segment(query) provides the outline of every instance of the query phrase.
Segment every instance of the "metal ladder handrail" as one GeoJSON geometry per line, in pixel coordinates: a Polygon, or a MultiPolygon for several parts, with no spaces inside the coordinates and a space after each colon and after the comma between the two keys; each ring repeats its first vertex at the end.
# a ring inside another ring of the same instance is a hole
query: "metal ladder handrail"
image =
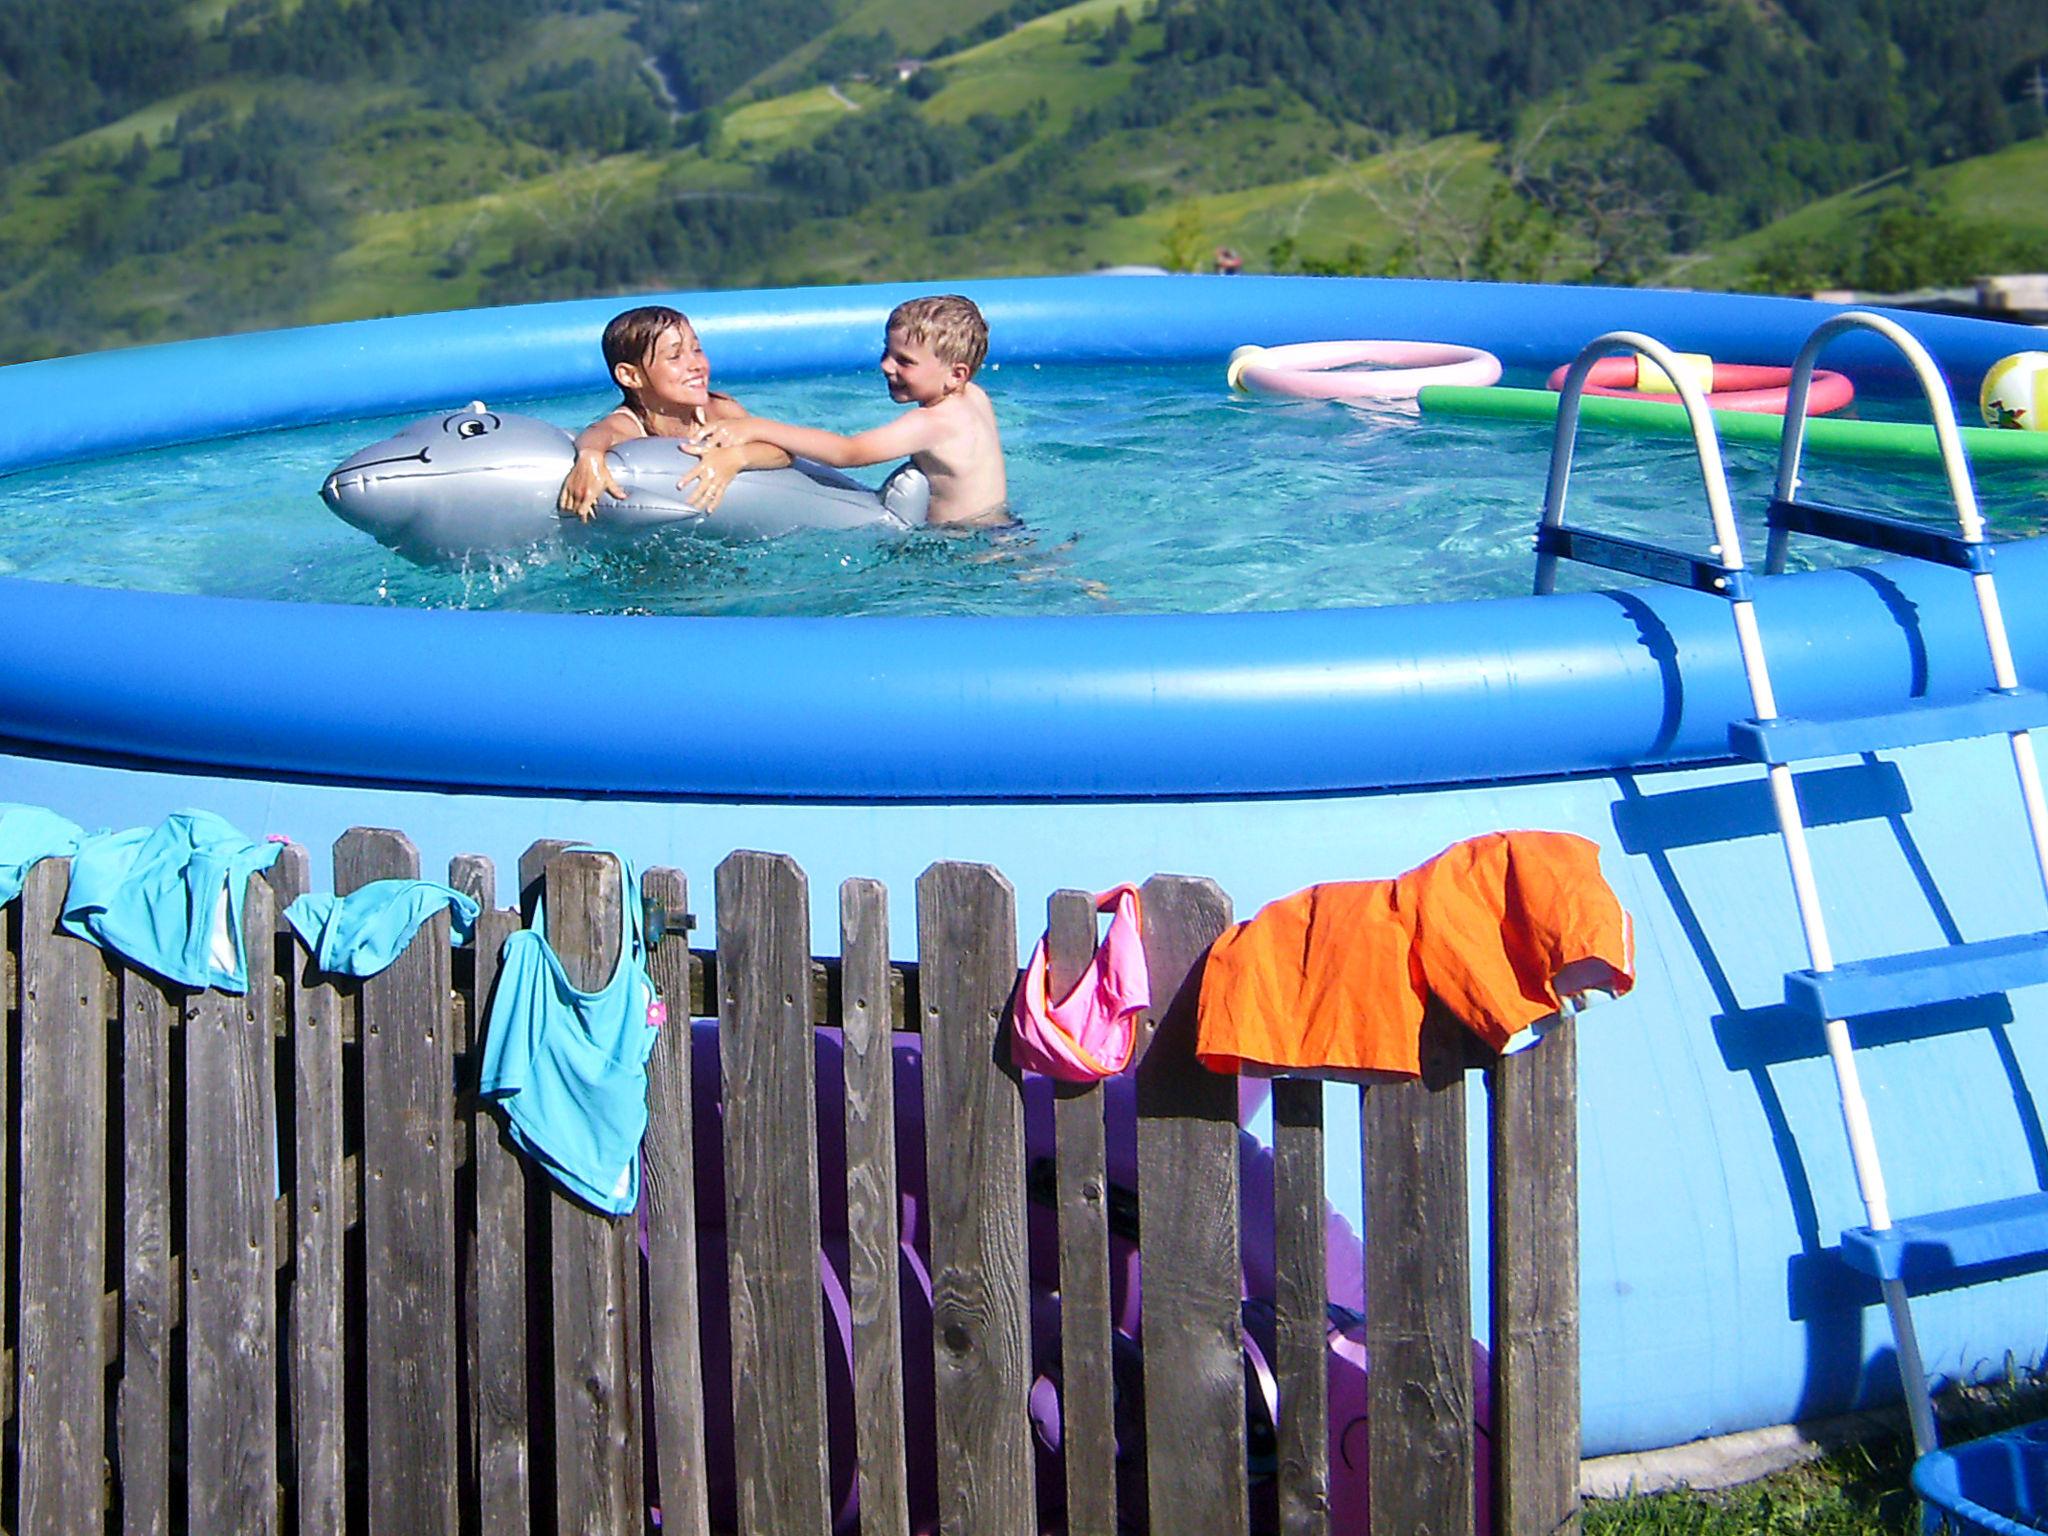
{"type": "MultiPolygon", "coordinates": [[[[1811,378],[1820,353],[1831,340],[1851,329],[1872,330],[1892,343],[1908,361],[1927,399],[1946,478],[1965,544],[1985,544],[1984,523],[1946,380],[1922,343],[1895,320],[1868,311],[1849,311],[1830,318],[1809,335],[1794,364],[1774,495],[1781,502],[1796,498],[1807,417],[1806,405],[1811,378]]],[[[2044,895],[2048,895],[2048,798],[2044,798],[2038,763],[2030,734],[2024,730],[2008,733],[2044,895]]],[[[1972,572],[1972,583],[1997,689],[2011,690],[2019,684],[1995,583],[1988,568],[1972,572]]],[[[1766,574],[1778,574],[1783,568],[1790,534],[1782,528],[1772,528],[1766,559],[1766,574]]]]}
{"type": "MultiPolygon", "coordinates": [[[[1870,329],[1890,341],[1908,361],[1928,402],[1941,460],[1966,541],[1982,542],[1982,520],[1965,451],[1962,444],[1947,383],[1927,349],[1902,326],[1887,317],[1868,311],[1848,311],[1832,317],[1813,330],[1794,362],[1788,394],[1774,496],[1781,501],[1794,499],[1809,413],[1807,407],[1812,376],[1821,351],[1840,334],[1853,329],[1870,329]]],[[[1783,530],[1773,530],[1767,555],[1766,573],[1779,574],[1782,567],[1785,542],[1783,530]]]]}
{"type": "MultiPolygon", "coordinates": [[[[1789,388],[1774,500],[1791,503],[1797,496],[1811,380],[1819,355],[1829,342],[1849,330],[1870,330],[1885,338],[1907,359],[1927,400],[1943,467],[1964,543],[1984,543],[1982,518],[1947,384],[1927,349],[1897,322],[1865,310],[1831,316],[1812,332],[1797,355],[1789,388]]],[[[1829,1055],[1834,1067],[1851,1154],[1871,1231],[1884,1231],[1892,1226],[1884,1182],[1845,1020],[1831,1018],[1824,1027],[1829,1055]]],[[[1925,1368],[1903,1280],[1887,1278],[1880,1285],[1898,1349],[1900,1371],[1916,1455],[1924,1455],[1938,1444],[1925,1368]]],[[[1774,782],[1774,797],[1814,969],[1821,972],[1834,966],[1816,899],[1808,906],[1814,877],[1795,799],[1778,797],[1774,782]]],[[[2048,891],[2048,816],[2030,734],[2021,729],[2008,734],[2044,891],[2048,891]]],[[[2004,691],[2018,687],[2016,673],[1994,582],[1987,566],[1978,565],[1971,575],[1996,687],[2004,691]]],[[[1783,570],[1790,530],[1774,525],[1767,550],[1766,574],[1783,570]]]]}
{"type": "MultiPolygon", "coordinates": [[[[1641,333],[1618,329],[1595,338],[1583,347],[1562,382],[1541,523],[1549,528],[1562,526],[1564,502],[1571,472],[1584,389],[1593,366],[1603,357],[1625,349],[1649,356],[1676,384],[1695,442],[1716,539],[1713,552],[1729,570],[1741,570],[1742,560],[1718,433],[1704,395],[1671,350],[1660,341],[1641,333]]],[[[1539,551],[1534,592],[1545,596],[1554,590],[1557,555],[1539,551]]]]}
{"type": "MultiPolygon", "coordinates": [[[[1594,364],[1603,356],[1626,348],[1650,357],[1676,385],[1694,440],[1715,535],[1711,551],[1729,574],[1744,572],[1744,556],[1730,498],[1718,433],[1703,391],[1664,343],[1641,333],[1623,330],[1605,333],[1583,346],[1563,380],[1541,524],[1561,528],[1577,433],[1583,389],[1594,364]]],[[[1766,721],[1777,718],[1777,710],[1751,602],[1744,587],[1727,592],[1755,718],[1766,721]]],[[[1534,591],[1541,596],[1554,590],[1557,555],[1539,550],[1534,591]]],[[[1789,767],[1783,771],[1785,804],[1792,805],[1789,767]]]]}
{"type": "MultiPolygon", "coordinates": [[[[1641,333],[1618,331],[1601,335],[1581,350],[1563,381],[1542,520],[1544,527],[1561,527],[1583,389],[1594,362],[1611,351],[1628,348],[1651,357],[1675,383],[1693,433],[1715,531],[1714,553],[1730,574],[1744,571],[1743,553],[1731,505],[1717,430],[1703,394],[1667,346],[1641,333]]],[[[1833,1019],[1824,1026],[1852,1161],[1869,1226],[1877,1232],[1891,1228],[1888,1200],[1868,1110],[1845,1021],[1833,1019]]],[[[1817,971],[1833,970],[1834,963],[1789,763],[1773,763],[1767,769],[1768,788],[1781,835],[1810,966],[1817,971]]],[[[1916,1454],[1935,1446],[1932,1412],[1916,1336],[1902,1281],[1888,1279],[1880,1284],[1896,1337],[1916,1454]]],[[[1754,716],[1760,723],[1777,719],[1778,713],[1747,584],[1726,590],[1754,716]]],[[[1815,346],[1802,352],[1788,408],[1786,439],[1796,475],[1797,447],[1790,407],[1796,399],[1800,437],[1815,346]]],[[[1540,595],[1554,590],[1556,556],[1540,549],[1534,590],[1540,595]]]]}

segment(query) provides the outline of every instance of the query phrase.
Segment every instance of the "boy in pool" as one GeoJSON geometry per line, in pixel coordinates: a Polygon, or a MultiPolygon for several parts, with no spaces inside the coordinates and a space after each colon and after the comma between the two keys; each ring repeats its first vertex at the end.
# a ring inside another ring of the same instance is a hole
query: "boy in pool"
{"type": "MultiPolygon", "coordinates": [[[[624,396],[620,405],[584,429],[575,440],[577,457],[559,492],[558,511],[588,521],[600,492],[624,498],[604,455],[619,443],[639,437],[683,438],[715,423],[747,418],[746,410],[731,396],[709,390],[709,364],[688,317],[667,306],[642,306],[614,316],[602,335],[605,363],[624,396]]],[[[786,467],[789,455],[763,441],[703,452],[677,483],[680,490],[695,486],[694,501],[707,513],[713,512],[736,473],[745,469],[786,467]]]]}
{"type": "Polygon", "coordinates": [[[943,527],[997,527],[1010,525],[1003,454],[993,408],[985,392],[971,381],[987,353],[988,329],[979,309],[966,297],[947,295],[917,298],[899,305],[889,317],[880,368],[893,401],[915,407],[890,423],[850,436],[744,415],[710,421],[694,438],[694,451],[711,452],[768,445],[838,468],[870,465],[906,457],[924,474],[931,488],[926,523],[943,527]]]}

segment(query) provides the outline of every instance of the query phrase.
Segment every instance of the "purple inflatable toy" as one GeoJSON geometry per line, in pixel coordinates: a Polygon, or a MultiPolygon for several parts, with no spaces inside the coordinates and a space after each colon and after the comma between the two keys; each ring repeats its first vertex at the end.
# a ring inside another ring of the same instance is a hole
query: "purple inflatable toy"
{"type": "MultiPolygon", "coordinates": [[[[737,1519],[733,1442],[720,1060],[715,1024],[698,1020],[693,1027],[694,1140],[709,1493],[714,1528],[731,1530],[737,1519]]],[[[923,1223],[924,1162],[920,1041],[901,1033],[893,1044],[900,1201],[899,1269],[912,1530],[920,1536],[938,1529],[937,1486],[929,1448],[935,1441],[929,1235],[923,1223]]],[[[822,1246],[819,1269],[825,1311],[829,1486],[837,1531],[847,1536],[859,1529],[853,1414],[841,1046],[836,1031],[819,1030],[816,1062],[822,1246]]],[[[1135,1536],[1145,1531],[1140,1256],[1136,1241],[1137,1171],[1135,1087],[1127,1074],[1105,1083],[1115,1424],[1122,1525],[1135,1536]]],[[[1034,1367],[1030,1409],[1037,1452],[1041,1527],[1059,1526],[1064,1503],[1057,1240],[1053,1208],[1053,1085],[1048,1078],[1026,1077],[1025,1114],[1034,1367]]],[[[1367,1516],[1367,1376],[1363,1246],[1345,1218],[1333,1211],[1326,1216],[1332,1529],[1363,1532],[1367,1516]]],[[[1246,1415],[1255,1531],[1267,1536],[1276,1524],[1273,1224],[1272,1151],[1240,1132],[1246,1415]]],[[[1490,1531],[1490,1411],[1486,1352],[1475,1340],[1476,1493],[1480,1532],[1490,1531]]]]}

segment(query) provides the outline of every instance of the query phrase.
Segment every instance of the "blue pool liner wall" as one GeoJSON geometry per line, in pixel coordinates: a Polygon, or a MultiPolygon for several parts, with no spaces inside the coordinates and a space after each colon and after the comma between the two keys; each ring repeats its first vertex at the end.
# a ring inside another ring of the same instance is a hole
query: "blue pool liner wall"
{"type": "MultiPolygon", "coordinates": [[[[615,619],[265,604],[0,582],[0,647],[18,659],[0,681],[0,728],[24,744],[196,765],[483,788],[852,800],[1302,793],[1604,770],[1725,756],[1725,722],[1747,708],[1721,604],[1692,593],[1216,616],[815,620],[615,619]],[[232,691],[185,663],[191,649],[239,658],[232,691]],[[365,732],[344,702],[368,696],[386,727],[365,732]],[[444,708],[449,676],[464,678],[465,710],[444,708]],[[591,720],[633,720],[632,728],[594,733],[591,720]],[[555,689],[577,708],[535,709],[555,689]]],[[[335,417],[530,396],[602,385],[595,337],[622,300],[597,300],[363,322],[166,345],[0,369],[0,469],[335,417]]],[[[990,316],[997,357],[1074,361],[1219,355],[1236,343],[1352,333],[1482,343],[1517,364],[1549,367],[1603,329],[1632,325],[1684,348],[1757,361],[1789,356],[1829,309],[1799,301],[1641,291],[1367,281],[1097,277],[964,283],[990,316]]],[[[1966,643],[1973,613],[1940,574],[1886,566],[1883,576],[1806,575],[1762,599],[1789,711],[1866,712],[1979,686],[1966,643]],[[1858,634],[1859,666],[1840,668],[1833,637],[1858,634]]],[[[899,286],[668,296],[694,315],[724,377],[870,366],[889,308],[927,287],[899,286]]],[[[1964,391],[2025,332],[2017,328],[1920,315],[1908,318],[1964,391]]],[[[1904,377],[1895,351],[1856,334],[1826,354],[1865,380],[1904,377]]],[[[2013,605],[2021,651],[2048,641],[2039,605],[2013,605]]]]}

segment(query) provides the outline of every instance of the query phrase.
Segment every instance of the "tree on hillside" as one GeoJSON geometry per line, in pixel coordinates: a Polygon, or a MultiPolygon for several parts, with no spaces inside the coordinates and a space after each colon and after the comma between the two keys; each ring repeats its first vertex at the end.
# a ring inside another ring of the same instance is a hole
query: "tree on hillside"
{"type": "Polygon", "coordinates": [[[999,158],[1029,136],[1032,120],[1029,112],[1006,117],[978,113],[961,125],[932,124],[894,99],[878,109],[844,118],[807,147],[785,150],[770,163],[769,179],[779,187],[801,195],[810,209],[830,215],[855,212],[887,193],[913,192],[950,184],[999,158]]]}
{"type": "Polygon", "coordinates": [[[655,56],[685,111],[696,111],[725,101],[748,80],[829,27],[834,18],[829,0],[695,0],[687,5],[666,0],[641,0],[631,35],[655,56]]]}
{"type": "Polygon", "coordinates": [[[1090,60],[1097,65],[1111,64],[1121,58],[1131,44],[1135,29],[1127,11],[1121,5],[1116,11],[1111,22],[1103,29],[1090,60]]]}
{"type": "Polygon", "coordinates": [[[1753,266],[1747,286],[1769,292],[1806,292],[1824,288],[1851,288],[1887,294],[1966,284],[1987,273],[2023,265],[2033,254],[2006,233],[1960,217],[1916,182],[1910,181],[1887,192],[1828,239],[1780,239],[1767,248],[1753,266]]]}
{"type": "Polygon", "coordinates": [[[1193,272],[1199,269],[1208,242],[1204,239],[1201,215],[1192,203],[1183,203],[1177,208],[1162,241],[1160,263],[1172,272],[1193,272]]]}
{"type": "Polygon", "coordinates": [[[196,82],[201,52],[178,0],[5,0],[4,20],[0,20],[0,163],[18,162],[43,147],[118,118],[171,88],[185,88],[196,82]]]}
{"type": "Polygon", "coordinates": [[[1467,279],[1481,274],[1475,269],[1485,228],[1456,190],[1464,160],[1453,147],[1440,141],[1404,145],[1372,162],[1372,175],[1354,171],[1350,182],[1380,215],[1382,225],[1395,233],[1393,248],[1382,263],[1388,272],[1467,279]]]}

